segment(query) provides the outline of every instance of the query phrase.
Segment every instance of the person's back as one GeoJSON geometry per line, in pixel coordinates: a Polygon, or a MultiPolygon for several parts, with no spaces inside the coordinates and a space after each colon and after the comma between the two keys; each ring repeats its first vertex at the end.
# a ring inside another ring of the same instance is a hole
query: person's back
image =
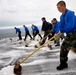
{"type": "Polygon", "coordinates": [[[26,32],[29,32],[28,28],[26,26],[24,27],[26,32]]]}
{"type": "Polygon", "coordinates": [[[26,42],[27,34],[31,39],[32,41],[32,38],[27,27],[24,25],[23,26],[24,28],[26,33],[25,36],[24,42],[25,40],[26,42]]]}
{"type": "Polygon", "coordinates": [[[20,28],[16,28],[16,33],[19,32],[21,32],[20,28]]]}
{"type": "Polygon", "coordinates": [[[33,41],[38,33],[38,35],[39,35],[42,40],[42,37],[40,33],[39,34],[39,30],[37,26],[33,24],[32,25],[33,36],[33,41]]]}
{"type": "Polygon", "coordinates": [[[52,24],[49,22],[48,21],[49,29],[52,30],[52,24]]]}
{"type": "Polygon", "coordinates": [[[76,15],[75,17],[75,22],[74,26],[73,31],[76,31],[76,15]]]}
{"type": "Polygon", "coordinates": [[[73,11],[66,9],[65,13],[61,15],[60,20],[61,25],[60,26],[60,31],[66,33],[70,32],[71,31],[76,31],[76,26],[75,28],[76,24],[75,20],[76,22],[75,17],[75,16],[73,12],[73,11]],[[70,17],[72,18],[69,18],[70,17]],[[63,28],[62,29],[62,27],[63,27],[63,28]]]}
{"type": "Polygon", "coordinates": [[[33,31],[39,31],[38,27],[35,25],[33,27],[33,31]]]}
{"type": "Polygon", "coordinates": [[[43,20],[42,29],[44,31],[50,30],[48,22],[45,20],[44,22],[43,20]]]}
{"type": "Polygon", "coordinates": [[[59,22],[57,20],[53,26],[53,30],[56,34],[59,30],[59,22]]]}
{"type": "Polygon", "coordinates": [[[28,28],[24,25],[23,26],[25,30],[25,32],[29,32],[28,28]]]}
{"type": "Polygon", "coordinates": [[[54,18],[51,20],[52,26],[52,30],[51,31],[53,35],[56,33],[58,33],[59,29],[60,22],[56,20],[58,19],[54,18]]]}
{"type": "Polygon", "coordinates": [[[21,33],[21,32],[20,28],[18,28],[14,27],[15,31],[16,29],[16,35],[18,33],[19,40],[22,40],[21,33]]]}
{"type": "MultiPolygon", "coordinates": [[[[56,20],[58,19],[54,18],[53,19],[52,21],[53,25],[52,31],[53,35],[58,33],[59,32],[59,28],[60,22],[56,20]]],[[[56,46],[60,46],[60,38],[63,34],[62,35],[58,37],[55,39],[54,38],[54,43],[56,43],[55,47],[56,46]]]]}
{"type": "Polygon", "coordinates": [[[42,22],[42,26],[41,31],[44,31],[44,37],[43,35],[44,40],[43,38],[42,42],[40,42],[40,45],[43,45],[45,43],[47,36],[49,40],[50,39],[49,34],[50,36],[50,29],[49,24],[46,20],[44,16],[42,19],[41,17],[42,22]],[[46,38],[45,39],[45,37],[46,37],[46,38]]]}

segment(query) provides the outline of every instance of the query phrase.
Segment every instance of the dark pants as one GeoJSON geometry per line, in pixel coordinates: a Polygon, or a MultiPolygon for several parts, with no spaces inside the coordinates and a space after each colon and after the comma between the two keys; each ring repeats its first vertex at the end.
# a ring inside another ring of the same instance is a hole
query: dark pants
{"type": "Polygon", "coordinates": [[[60,37],[62,41],[63,37],[64,39],[65,37],[63,33],[59,36],[55,39],[55,40],[58,46],[59,44],[60,46],[60,37]]]}
{"type": "Polygon", "coordinates": [[[33,33],[33,37],[35,38],[37,34],[39,35],[42,40],[42,37],[40,33],[38,32],[40,31],[36,31],[34,32],[33,33]]]}
{"type": "Polygon", "coordinates": [[[48,30],[44,32],[44,34],[43,38],[44,38],[40,43],[40,45],[43,45],[45,42],[48,36],[48,40],[52,37],[50,36],[49,32],[50,34],[50,30],[48,30]],[[46,36],[47,36],[47,37],[46,38],[46,36]],[[48,35],[48,34],[49,34],[49,35],[48,35]]]}
{"type": "Polygon", "coordinates": [[[29,32],[26,32],[25,37],[25,41],[27,37],[27,34],[32,40],[32,38],[29,32]]]}
{"type": "Polygon", "coordinates": [[[22,40],[21,33],[20,31],[18,34],[19,40],[22,40]]]}
{"type": "Polygon", "coordinates": [[[60,62],[63,62],[63,60],[66,64],[67,60],[67,59],[69,51],[76,41],[76,32],[69,32],[66,37],[65,37],[63,42],[61,46],[60,55],[60,62]]]}

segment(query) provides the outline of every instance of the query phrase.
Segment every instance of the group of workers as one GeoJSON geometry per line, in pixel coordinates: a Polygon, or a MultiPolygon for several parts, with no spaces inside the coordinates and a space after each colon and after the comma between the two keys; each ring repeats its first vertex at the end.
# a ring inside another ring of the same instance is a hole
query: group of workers
{"type": "MultiPolygon", "coordinates": [[[[59,23],[56,18],[53,18],[51,21],[51,23],[46,21],[46,18],[44,17],[41,18],[42,22],[42,25],[41,32],[44,32],[43,38],[42,35],[39,33],[39,30],[37,26],[33,24],[32,23],[31,29],[32,27],[32,32],[33,38],[31,35],[29,31],[28,26],[27,28],[24,24],[23,26],[25,31],[25,36],[24,40],[26,41],[27,36],[31,37],[30,38],[30,40],[34,40],[36,35],[39,35],[40,39],[44,38],[43,39],[41,43],[39,44],[42,45],[45,43],[47,37],[48,37],[48,41],[53,35],[54,37],[54,34],[58,32],[59,28],[59,23]]],[[[22,40],[21,33],[21,32],[20,28],[14,27],[16,31],[16,33],[18,33],[19,40],[22,40]]],[[[58,43],[54,46],[60,46],[60,42],[59,41],[61,37],[62,37],[63,40],[64,36],[65,35],[62,36],[57,38],[55,41],[55,43],[58,43]]]]}
{"type": "MultiPolygon", "coordinates": [[[[25,39],[26,40],[27,35],[29,35],[31,39],[35,39],[35,36],[38,34],[42,40],[43,37],[44,38],[42,42],[39,44],[42,45],[44,44],[46,40],[47,39],[44,37],[48,36],[48,39],[50,39],[53,35],[55,39],[56,38],[57,47],[58,46],[60,46],[59,39],[62,38],[62,39],[65,38],[64,39],[60,49],[60,65],[56,67],[58,68],[55,69],[60,70],[62,70],[66,68],[68,68],[68,62],[67,64],[68,58],[68,54],[72,47],[74,47],[75,50],[76,48],[76,17],[73,11],[66,8],[66,3],[65,2],[61,0],[61,2],[60,0],[57,4],[57,7],[58,11],[62,13],[60,17],[60,22],[58,22],[56,18],[53,18],[51,21],[51,23],[47,22],[44,16],[42,19],[41,17],[42,23],[43,21],[41,31],[44,31],[44,36],[42,37],[41,34],[39,34],[39,30],[38,27],[33,24],[32,23],[33,38],[31,36],[27,27],[24,25],[22,26],[24,27],[26,32],[25,39]],[[66,36],[64,38],[64,32],[65,34],[66,32],[66,36]],[[50,33],[52,34],[49,34],[50,33]]],[[[15,27],[16,31],[16,33],[19,32],[19,34],[18,35],[20,40],[22,40],[21,33],[20,29],[15,27]]]]}
{"type": "MultiPolygon", "coordinates": [[[[28,35],[30,38],[30,40],[34,40],[36,35],[38,34],[42,40],[42,37],[40,33],[39,34],[39,30],[37,26],[33,24],[32,25],[31,27],[32,29],[33,38],[31,35],[28,28],[24,25],[23,25],[25,32],[25,36],[24,40],[25,42],[28,35]]],[[[16,31],[16,33],[18,33],[19,40],[22,40],[21,33],[21,32],[20,28],[14,27],[16,31]]]]}

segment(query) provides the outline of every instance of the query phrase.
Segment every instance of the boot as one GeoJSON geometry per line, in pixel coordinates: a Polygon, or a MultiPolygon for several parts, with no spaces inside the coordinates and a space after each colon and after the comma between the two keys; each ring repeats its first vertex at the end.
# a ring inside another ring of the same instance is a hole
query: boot
{"type": "Polygon", "coordinates": [[[39,44],[40,46],[44,44],[46,42],[41,41],[43,42],[39,42],[39,44]]]}
{"type": "Polygon", "coordinates": [[[60,46],[60,44],[56,44],[55,46],[60,46]]]}
{"type": "Polygon", "coordinates": [[[60,64],[57,68],[57,70],[62,70],[66,68],[68,68],[68,64],[66,63],[64,64],[60,64]]]}
{"type": "Polygon", "coordinates": [[[49,49],[50,47],[50,51],[52,49],[52,45],[48,45],[50,44],[46,45],[48,46],[49,49]]]}
{"type": "Polygon", "coordinates": [[[68,68],[68,66],[67,62],[68,58],[63,59],[65,58],[61,59],[60,60],[60,65],[56,67],[58,68],[55,69],[60,70],[62,70],[66,68],[68,68]]]}

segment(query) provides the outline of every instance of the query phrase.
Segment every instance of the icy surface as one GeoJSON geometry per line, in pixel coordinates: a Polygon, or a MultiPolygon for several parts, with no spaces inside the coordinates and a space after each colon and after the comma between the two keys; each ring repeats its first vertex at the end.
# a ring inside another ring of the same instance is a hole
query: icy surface
{"type": "MultiPolygon", "coordinates": [[[[76,54],[71,51],[69,52],[68,57],[69,57],[68,64],[69,66],[68,67],[70,68],[66,69],[65,69],[61,71],[57,71],[56,68],[59,64],[59,57],[60,51],[60,47],[55,47],[52,41],[51,44],[53,48],[53,49],[50,50],[47,46],[48,45],[46,45],[33,55],[23,63],[21,64],[22,68],[22,75],[76,75],[76,54]]],[[[37,38],[34,40],[30,42],[30,39],[27,39],[27,43],[29,42],[31,43],[27,46],[29,47],[25,47],[26,42],[22,41],[24,40],[20,41],[17,41],[17,37],[13,37],[11,41],[10,38],[2,39],[0,41],[0,75],[14,75],[13,71],[15,62],[20,61],[27,56],[32,52],[37,49],[33,47],[38,43],[38,39],[37,38]]]]}

